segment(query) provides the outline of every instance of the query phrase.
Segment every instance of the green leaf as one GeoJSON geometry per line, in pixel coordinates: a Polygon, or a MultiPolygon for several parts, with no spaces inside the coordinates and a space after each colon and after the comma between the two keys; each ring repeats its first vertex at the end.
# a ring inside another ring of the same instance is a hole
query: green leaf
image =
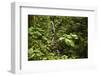
{"type": "Polygon", "coordinates": [[[75,34],[70,33],[70,34],[74,39],[78,39],[78,36],[75,34]]]}
{"type": "Polygon", "coordinates": [[[59,40],[63,40],[64,38],[65,37],[60,37],[59,40]]]}
{"type": "Polygon", "coordinates": [[[73,47],[75,46],[74,42],[71,40],[66,38],[65,41],[66,44],[73,47]]]}

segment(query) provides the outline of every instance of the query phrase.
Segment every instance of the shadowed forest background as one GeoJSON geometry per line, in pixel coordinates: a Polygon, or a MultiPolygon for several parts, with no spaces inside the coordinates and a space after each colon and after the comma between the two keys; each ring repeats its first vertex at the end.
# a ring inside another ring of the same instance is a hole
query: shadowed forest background
{"type": "Polygon", "coordinates": [[[29,61],[36,60],[50,60],[67,59],[73,59],[88,58],[88,17],[82,17],[66,16],[50,16],[28,15],[28,59],[29,61]]]}

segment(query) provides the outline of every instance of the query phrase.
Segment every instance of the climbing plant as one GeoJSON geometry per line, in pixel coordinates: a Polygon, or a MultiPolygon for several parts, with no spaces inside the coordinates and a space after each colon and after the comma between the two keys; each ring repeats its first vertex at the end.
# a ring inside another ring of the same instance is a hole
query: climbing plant
{"type": "Polygon", "coordinates": [[[36,60],[50,60],[67,59],[75,59],[84,58],[88,58],[88,17],[82,17],[66,16],[51,16],[35,15],[28,15],[28,59],[29,61],[36,60]]]}

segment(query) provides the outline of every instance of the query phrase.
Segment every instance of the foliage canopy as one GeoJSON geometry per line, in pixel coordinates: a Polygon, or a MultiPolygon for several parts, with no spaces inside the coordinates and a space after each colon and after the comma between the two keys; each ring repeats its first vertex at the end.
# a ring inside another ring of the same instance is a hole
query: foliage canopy
{"type": "Polygon", "coordinates": [[[88,18],[86,17],[79,17],[63,16],[48,16],[32,15],[28,15],[28,59],[29,61],[34,60],[49,60],[66,59],[72,59],[87,58],[88,56],[88,18]]]}

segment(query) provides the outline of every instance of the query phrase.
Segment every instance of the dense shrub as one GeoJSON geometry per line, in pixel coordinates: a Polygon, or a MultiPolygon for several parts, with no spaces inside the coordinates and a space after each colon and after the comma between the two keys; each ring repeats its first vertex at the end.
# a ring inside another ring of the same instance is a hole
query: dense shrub
{"type": "Polygon", "coordinates": [[[69,59],[86,58],[88,57],[88,18],[86,17],[79,17],[63,16],[46,16],[32,15],[28,15],[28,60],[50,60],[65,59],[69,59]]]}

